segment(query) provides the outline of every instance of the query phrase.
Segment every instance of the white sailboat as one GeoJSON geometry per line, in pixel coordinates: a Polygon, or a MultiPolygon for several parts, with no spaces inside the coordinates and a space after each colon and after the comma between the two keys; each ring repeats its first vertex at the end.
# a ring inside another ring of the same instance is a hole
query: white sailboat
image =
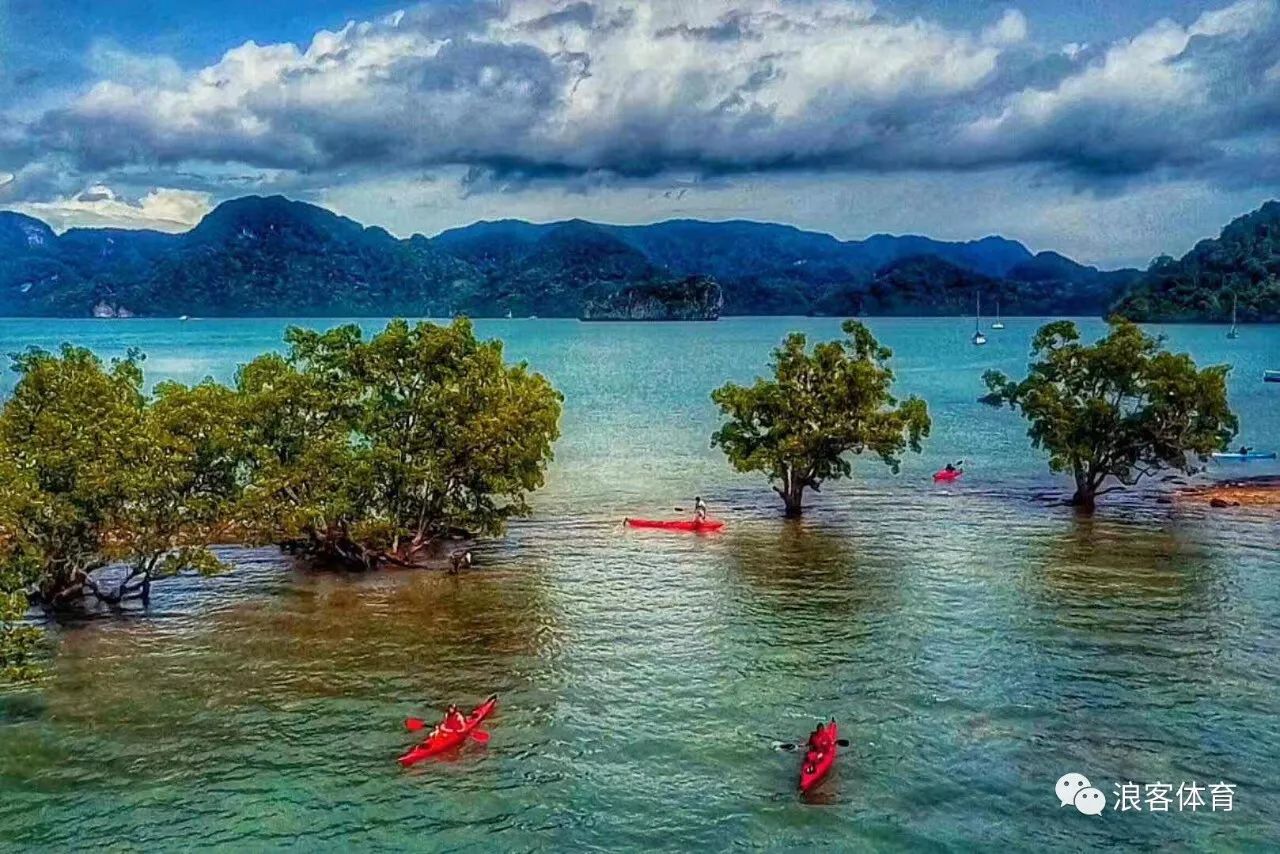
{"type": "Polygon", "coordinates": [[[981,314],[980,305],[980,293],[976,294],[975,313],[975,331],[971,342],[976,346],[981,346],[987,343],[986,337],[982,332],[980,328],[980,318],[981,314]]]}
{"type": "Polygon", "coordinates": [[[1000,304],[997,299],[996,304],[995,320],[991,325],[991,329],[996,330],[1001,330],[1005,328],[1005,324],[1002,322],[1000,312],[1000,304]]]}
{"type": "Polygon", "coordinates": [[[1239,337],[1239,333],[1237,321],[1237,310],[1238,300],[1236,294],[1233,292],[1232,324],[1227,336],[1228,339],[1236,339],[1239,337]]]}

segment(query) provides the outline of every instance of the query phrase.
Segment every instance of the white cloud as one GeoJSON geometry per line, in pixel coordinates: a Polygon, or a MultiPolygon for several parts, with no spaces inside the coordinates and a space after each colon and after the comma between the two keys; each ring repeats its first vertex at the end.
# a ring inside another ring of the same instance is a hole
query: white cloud
{"type": "Polygon", "coordinates": [[[185,73],[166,58],[142,58],[102,45],[94,53],[102,79],[64,109],[49,111],[35,127],[41,145],[70,153],[88,170],[140,163],[236,163],[315,174],[354,169],[407,170],[453,165],[538,175],[605,173],[634,177],[689,170],[705,174],[822,168],[851,170],[972,169],[1031,163],[1084,175],[1132,175],[1167,166],[1194,167],[1218,156],[1227,140],[1277,123],[1277,0],[1241,0],[1183,25],[1167,20],[1104,48],[1039,48],[1029,43],[1026,17],[1013,7],[978,31],[951,29],[923,18],[896,19],[867,1],[653,0],[512,0],[501,5],[425,6],[405,14],[316,33],[309,45],[243,43],[208,67],[185,73]]]}
{"type": "Polygon", "coordinates": [[[1025,40],[1028,34],[1028,24],[1024,15],[1016,9],[1007,9],[997,23],[983,31],[983,40],[989,44],[1000,45],[1009,45],[1016,44],[1025,40]]]}
{"type": "Polygon", "coordinates": [[[152,229],[171,232],[185,231],[195,225],[212,207],[212,197],[206,193],[164,188],[154,189],[134,202],[123,199],[105,185],[95,185],[74,196],[39,202],[26,202],[14,205],[14,209],[43,220],[59,232],[75,227],[115,227],[137,229],[152,229]]]}
{"type": "Polygon", "coordinates": [[[922,19],[895,21],[864,2],[785,3],[780,0],[713,0],[707,3],[518,0],[501,7],[472,7],[458,20],[430,7],[414,14],[318,32],[308,46],[246,43],[178,82],[163,78],[147,85],[109,75],[65,110],[50,112],[41,126],[43,143],[74,152],[90,167],[134,162],[237,161],[268,167],[332,169],[363,165],[412,167],[459,163],[489,167],[645,174],[685,165],[709,171],[767,169],[824,161],[866,166],[915,160],[932,137],[938,109],[979,92],[995,73],[1002,48],[1025,36],[1025,19],[1011,10],[986,32],[956,31],[922,19]]]}
{"type": "Polygon", "coordinates": [[[967,148],[986,150],[988,159],[1015,162],[1045,158],[1094,172],[1135,173],[1162,166],[1196,166],[1222,155],[1230,141],[1256,131],[1261,123],[1277,126],[1280,86],[1266,74],[1280,47],[1280,24],[1276,0],[1242,0],[1230,6],[1205,13],[1186,27],[1165,19],[1129,39],[1112,44],[1101,56],[1049,88],[1027,88],[1008,97],[1000,112],[976,118],[958,137],[967,148]]]}
{"type": "Polygon", "coordinates": [[[25,163],[1,194],[37,200],[64,215],[189,224],[208,198],[187,212],[144,210],[146,203],[69,194],[92,183],[212,188],[217,198],[263,190],[325,200],[360,219],[408,231],[446,227],[472,217],[576,215],[630,221],[674,215],[784,219],[849,235],[863,226],[969,237],[999,230],[1103,264],[1155,254],[1154,231],[1125,203],[1171,206],[1178,187],[1202,202],[1177,236],[1209,233],[1222,224],[1210,190],[1243,210],[1280,181],[1275,141],[1280,135],[1280,0],[1240,0],[1191,18],[1161,21],[1119,40],[1038,42],[1014,2],[963,28],[897,15],[866,0],[503,0],[493,3],[429,3],[378,20],[317,32],[306,45],[243,43],[204,68],[184,69],[170,58],[139,56],[103,41],[93,46],[88,63],[100,79],[10,136],[8,166],[25,163]],[[1109,228],[1090,230],[1085,224],[1095,213],[1109,228]],[[429,186],[418,179],[425,172],[442,178],[429,186]],[[1129,221],[1133,240],[1115,232],[1129,221]]]}

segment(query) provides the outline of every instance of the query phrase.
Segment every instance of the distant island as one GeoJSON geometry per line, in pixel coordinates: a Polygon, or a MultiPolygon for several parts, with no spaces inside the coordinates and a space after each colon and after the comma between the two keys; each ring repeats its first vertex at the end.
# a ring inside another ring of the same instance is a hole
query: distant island
{"type": "Polygon", "coordinates": [[[711,321],[719,319],[723,306],[723,296],[720,286],[708,277],[694,276],[675,282],[651,282],[623,287],[602,298],[587,299],[580,319],[587,321],[711,321]]]}
{"type": "Polygon", "coordinates": [[[577,220],[545,224],[513,220],[476,223],[435,236],[402,239],[318,207],[280,197],[247,197],[223,202],[187,233],[77,228],[58,235],[44,222],[15,212],[0,212],[0,316],[181,316],[530,316],[596,319],[707,319],[721,315],[953,315],[971,312],[975,295],[1007,315],[1102,315],[1116,309],[1137,320],[1224,320],[1236,294],[1242,321],[1280,320],[1280,204],[1273,202],[1228,226],[1218,240],[1204,241],[1183,259],[1158,258],[1149,270],[1101,271],[1054,252],[1031,253],[1022,243],[995,236],[968,242],[944,242],[920,236],[877,235],[853,242],[770,222],[675,220],[639,226],[604,225],[577,220]]]}

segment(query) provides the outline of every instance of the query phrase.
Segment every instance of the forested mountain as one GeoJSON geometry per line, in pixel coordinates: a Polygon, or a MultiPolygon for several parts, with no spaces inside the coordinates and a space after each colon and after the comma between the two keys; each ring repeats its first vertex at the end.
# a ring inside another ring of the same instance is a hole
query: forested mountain
{"type": "MultiPolygon", "coordinates": [[[[894,261],[913,256],[932,255],[964,268],[1000,278],[1016,265],[1033,259],[1032,254],[1020,243],[995,236],[969,242],[945,242],[919,236],[875,235],[861,241],[841,241],[830,235],[805,231],[792,226],[748,221],[709,222],[696,220],[670,220],[642,226],[594,225],[595,230],[606,233],[634,248],[653,265],[679,276],[706,275],[723,282],[743,280],[785,282],[826,288],[834,284],[869,280],[874,273],[894,261]]],[[[443,248],[487,271],[502,270],[524,262],[526,253],[549,234],[580,221],[539,225],[515,220],[478,223],[444,232],[434,240],[443,248]]]]}
{"type": "Polygon", "coordinates": [[[513,220],[477,223],[429,238],[418,235],[403,240],[318,207],[277,197],[246,197],[221,204],[190,232],[178,235],[114,229],[72,229],[59,237],[42,222],[20,214],[0,212],[0,313],[11,315],[192,315],[203,316],[444,315],[463,312],[479,316],[526,315],[577,317],[589,306],[636,305],[635,300],[672,299],[684,306],[714,304],[726,314],[967,314],[978,291],[1009,314],[1102,313],[1136,272],[1103,273],[1051,252],[1034,255],[1019,243],[997,237],[958,243],[913,236],[876,235],[858,242],[766,222],[673,220],[644,226],[601,225],[577,220],[542,225],[513,220]],[[708,298],[707,281],[716,284],[715,299],[708,298]]]}
{"type": "Polygon", "coordinates": [[[1237,315],[1241,322],[1280,322],[1280,202],[1270,201],[1255,211],[1234,220],[1224,228],[1218,238],[1203,240],[1179,260],[1164,256],[1157,258],[1131,291],[1118,302],[1115,310],[1132,319],[1144,321],[1226,321],[1230,319],[1234,297],[1238,304],[1237,315]]]}

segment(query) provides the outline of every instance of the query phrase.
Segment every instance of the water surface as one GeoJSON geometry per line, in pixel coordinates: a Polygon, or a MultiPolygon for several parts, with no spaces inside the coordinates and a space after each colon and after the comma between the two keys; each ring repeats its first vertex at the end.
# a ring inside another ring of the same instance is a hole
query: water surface
{"type": "MultiPolygon", "coordinates": [[[[773,848],[1074,850],[1106,844],[1262,850],[1280,842],[1280,598],[1274,515],[1120,498],[1087,520],[1050,499],[1067,488],[1029,447],[1018,417],[978,405],[983,369],[1023,370],[1035,320],[1015,318],[982,349],[972,348],[964,320],[870,320],[874,332],[895,350],[900,392],[924,395],[936,422],[925,452],[895,476],[871,460],[857,463],[855,480],[826,486],[801,524],[783,522],[773,495],[759,478],[734,474],[707,440],[717,421],[707,393],[726,379],[750,380],[787,330],[833,337],[839,321],[776,317],[705,324],[583,324],[571,321],[482,321],[476,326],[548,375],[567,395],[563,432],[548,487],[535,497],[536,514],[478,552],[479,570],[460,577],[399,570],[364,576],[309,574],[270,550],[225,550],[236,571],[207,582],[182,578],[159,584],[150,612],[62,628],[51,674],[41,690],[0,698],[0,846],[25,848],[428,849],[568,850],[773,848]],[[1059,808],[1052,785],[1065,771],[1082,771],[1110,797],[1114,782],[1236,782],[1233,813],[1083,815],[1059,808]],[[488,745],[403,772],[393,760],[410,742],[398,721],[454,700],[472,704],[494,689],[503,695],[488,745]],[[853,741],[831,779],[807,802],[793,794],[798,756],[773,749],[833,714],[853,741]],[[622,530],[624,514],[668,515],[701,493],[730,527],[714,538],[622,530]],[[957,456],[970,470],[956,486],[934,487],[927,474],[957,456]]],[[[30,321],[0,320],[0,350],[73,341],[109,355],[143,347],[149,379],[231,378],[237,364],[279,344],[285,321],[30,321]]],[[[1280,331],[1252,326],[1230,342],[1219,326],[1164,329],[1203,364],[1227,361],[1244,444],[1280,445],[1279,387],[1260,383],[1261,369],[1280,366],[1280,331]]]]}

